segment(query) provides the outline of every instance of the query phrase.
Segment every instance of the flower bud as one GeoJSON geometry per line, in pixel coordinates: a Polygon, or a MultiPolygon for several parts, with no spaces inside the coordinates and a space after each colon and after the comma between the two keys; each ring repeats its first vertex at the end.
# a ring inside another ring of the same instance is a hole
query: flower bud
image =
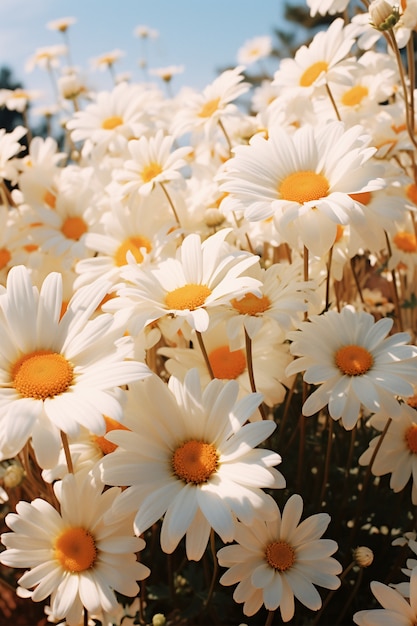
{"type": "Polygon", "coordinates": [[[362,568],[369,567],[372,563],[374,559],[374,555],[372,550],[365,546],[360,546],[355,549],[353,554],[353,558],[357,565],[362,568]]]}
{"type": "Polygon", "coordinates": [[[152,626],[165,626],[166,622],[166,619],[164,615],[160,613],[156,613],[158,614],[154,614],[152,618],[152,626]]]}
{"type": "Polygon", "coordinates": [[[10,464],[6,469],[3,478],[3,483],[6,488],[13,488],[19,486],[22,482],[25,476],[25,472],[23,468],[20,464],[10,464]]]}
{"type": "Polygon", "coordinates": [[[368,9],[371,20],[370,22],[373,27],[380,31],[384,31],[391,30],[398,22],[400,18],[400,11],[398,5],[392,5],[386,0],[373,0],[368,9]]]}

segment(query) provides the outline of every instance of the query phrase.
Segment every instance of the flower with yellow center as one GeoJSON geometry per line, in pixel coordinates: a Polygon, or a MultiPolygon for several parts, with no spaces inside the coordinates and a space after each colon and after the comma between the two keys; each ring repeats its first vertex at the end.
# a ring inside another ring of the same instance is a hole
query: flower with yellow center
{"type": "Polygon", "coordinates": [[[75,292],[62,316],[62,276],[57,273],[48,274],[39,291],[33,287],[28,270],[23,266],[15,266],[9,272],[5,291],[2,295],[0,306],[2,311],[1,329],[4,339],[0,348],[1,358],[1,380],[0,397],[3,409],[0,421],[0,458],[10,458],[16,455],[30,438],[41,468],[53,467],[57,462],[61,446],[60,430],[72,437],[77,436],[81,424],[98,436],[105,432],[104,414],[119,421],[123,419],[120,401],[122,392],[119,386],[148,375],[150,371],[145,365],[131,359],[133,348],[126,337],[116,345],[116,339],[121,339],[124,331],[123,327],[115,333],[112,316],[103,314],[91,320],[99,304],[107,293],[109,286],[107,282],[98,282],[75,292]]]}
{"type": "Polygon", "coordinates": [[[287,374],[302,372],[305,382],[318,386],[307,399],[303,406],[304,415],[312,415],[327,405],[331,417],[336,420],[341,419],[343,426],[347,429],[352,429],[360,416],[362,405],[372,413],[383,409],[395,417],[399,412],[400,406],[396,399],[397,396],[408,397],[413,395],[413,385],[417,363],[417,347],[405,344],[410,340],[409,334],[400,332],[389,335],[393,323],[392,319],[384,318],[376,322],[372,315],[355,309],[349,305],[343,308],[340,313],[332,310],[322,315],[313,315],[308,322],[301,322],[299,330],[288,332],[287,337],[293,342],[290,348],[292,355],[300,357],[287,367],[287,374]]]}
{"type": "Polygon", "coordinates": [[[198,560],[204,554],[212,527],[225,542],[233,539],[235,517],[250,523],[255,519],[273,519],[276,513],[275,504],[272,498],[264,492],[263,488],[282,488],[286,482],[274,466],[280,463],[279,455],[268,450],[255,448],[275,429],[275,424],[269,421],[260,421],[253,424],[245,423],[260,403],[261,394],[250,394],[237,401],[238,386],[236,381],[223,382],[214,378],[203,392],[197,370],[192,369],[187,374],[183,383],[171,376],[168,386],[156,375],[137,385],[132,384],[136,410],[136,420],[131,432],[113,431],[106,437],[119,446],[115,452],[103,458],[100,463],[102,479],[109,485],[122,485],[127,487],[113,505],[115,515],[129,515],[135,513],[135,531],[139,535],[162,517],[161,545],[164,552],[171,553],[184,535],[188,559],[198,560]],[[158,424],[157,435],[154,424],[158,424]]]}
{"type": "Polygon", "coordinates": [[[224,585],[238,584],[233,595],[235,602],[243,603],[244,615],[251,616],[258,612],[263,605],[271,612],[279,608],[283,622],[291,620],[294,615],[296,598],[309,609],[316,612],[321,606],[321,598],[314,584],[329,589],[337,589],[341,583],[338,577],[343,567],[331,556],[337,549],[337,543],[330,539],[321,539],[330,521],[330,515],[323,513],[313,515],[300,522],[303,509],[302,497],[296,494],[290,497],[281,513],[278,507],[275,521],[263,521],[255,520],[253,524],[248,525],[238,522],[235,537],[235,544],[221,548],[217,554],[220,565],[229,569],[221,576],[220,583],[224,585]]]}
{"type": "MultiPolygon", "coordinates": [[[[169,315],[173,324],[179,328],[185,323],[203,333],[209,326],[209,310],[224,304],[248,291],[256,291],[260,281],[245,275],[245,271],[258,261],[256,256],[243,252],[238,252],[224,240],[232,230],[224,228],[203,241],[198,234],[191,234],[185,237],[177,252],[176,258],[169,258],[146,268],[131,264],[122,269],[121,276],[130,284],[117,290],[121,297],[120,304],[125,310],[129,308],[133,334],[148,324],[164,316],[169,315]]],[[[117,300],[111,304],[117,309],[117,300]]]]}
{"type": "Polygon", "coordinates": [[[365,208],[355,196],[365,194],[385,186],[378,167],[369,161],[376,148],[367,147],[368,139],[360,125],[348,127],[341,122],[333,121],[313,126],[306,124],[292,132],[278,124],[270,125],[268,139],[256,134],[247,145],[237,146],[234,150],[234,157],[227,162],[218,177],[221,183],[220,190],[229,194],[230,199],[239,202],[248,221],[255,222],[274,218],[274,225],[281,239],[298,249],[306,246],[315,256],[323,256],[335,242],[338,226],[351,225],[362,229],[369,219],[365,208]]]}
{"type": "Polygon", "coordinates": [[[42,601],[51,595],[51,611],[58,620],[66,618],[68,623],[81,624],[84,609],[92,613],[113,611],[119,606],[115,591],[127,596],[135,596],[140,589],[135,581],[143,579],[149,575],[149,569],[137,561],[136,553],[146,546],[142,538],[134,537],[129,520],[115,519],[110,512],[112,504],[120,493],[120,489],[114,488],[103,492],[103,485],[97,478],[88,473],[84,478],[68,475],[53,485],[60,507],[59,513],[49,502],[38,498],[30,502],[18,502],[15,513],[8,514],[6,522],[12,532],[2,533],[1,540],[6,548],[1,555],[1,563],[14,568],[23,567],[27,569],[19,581],[20,586],[28,590],[33,589],[30,595],[34,602],[42,601]]]}
{"type": "Polygon", "coordinates": [[[167,183],[173,180],[179,180],[183,177],[180,171],[186,164],[185,158],[189,153],[191,148],[184,146],[173,150],[174,136],[166,135],[160,130],[152,137],[143,136],[137,140],[131,140],[128,144],[128,152],[131,157],[125,160],[121,169],[115,170],[113,174],[114,184],[112,193],[125,197],[129,197],[138,193],[145,196],[151,192],[157,183],[167,183]]]}
{"type": "MultiPolygon", "coordinates": [[[[399,414],[391,420],[384,435],[378,435],[369,442],[369,446],[362,454],[359,459],[359,464],[365,466],[369,464],[377,446],[380,446],[371,467],[372,474],[376,476],[391,474],[389,485],[394,492],[401,492],[411,481],[411,497],[413,505],[417,504],[417,418],[416,409],[404,402],[399,408],[399,414]]],[[[380,411],[371,417],[370,423],[376,430],[381,432],[385,429],[390,415],[384,411],[380,411]]]]}

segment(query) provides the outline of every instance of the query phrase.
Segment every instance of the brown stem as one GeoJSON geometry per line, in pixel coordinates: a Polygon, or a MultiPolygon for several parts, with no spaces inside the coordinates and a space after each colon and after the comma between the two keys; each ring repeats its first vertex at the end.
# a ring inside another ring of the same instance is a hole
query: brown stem
{"type": "Polygon", "coordinates": [[[61,438],[63,445],[64,452],[66,460],[68,471],[69,473],[73,474],[74,470],[68,440],[66,433],[61,430],[61,438]]]}
{"type": "Polygon", "coordinates": [[[208,371],[212,380],[213,379],[215,378],[211,364],[206,350],[201,332],[196,330],[196,334],[200,349],[203,355],[204,360],[206,364],[208,371]]]}
{"type": "MultiPolygon", "coordinates": [[[[248,373],[251,389],[252,392],[256,393],[257,391],[255,382],[253,366],[252,349],[252,341],[245,327],[245,338],[246,356],[248,373]]],[[[258,408],[260,413],[263,420],[268,419],[262,401],[258,408]]]]}

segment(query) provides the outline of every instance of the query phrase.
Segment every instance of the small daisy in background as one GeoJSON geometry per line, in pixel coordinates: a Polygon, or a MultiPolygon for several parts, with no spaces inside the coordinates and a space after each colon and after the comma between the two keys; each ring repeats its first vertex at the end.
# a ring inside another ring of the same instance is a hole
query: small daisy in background
{"type": "Polygon", "coordinates": [[[300,522],[303,510],[303,499],[297,494],[293,494],[285,505],[282,513],[278,510],[275,520],[265,521],[256,520],[250,525],[236,523],[235,543],[220,549],[217,554],[220,565],[229,569],[220,577],[220,583],[224,585],[238,584],[233,595],[235,601],[244,604],[243,611],[246,616],[253,616],[263,605],[271,612],[279,608],[282,620],[288,623],[295,615],[295,598],[312,611],[318,611],[323,604],[315,585],[330,589],[336,589],[341,585],[338,576],[342,570],[340,563],[331,556],[339,548],[334,540],[321,538],[330,523],[330,516],[326,513],[318,513],[307,518],[300,522]]]}
{"type": "Polygon", "coordinates": [[[238,62],[240,65],[247,66],[269,56],[272,51],[272,38],[269,36],[260,36],[251,39],[245,42],[242,47],[238,50],[237,57],[238,62]]]}
{"type": "Polygon", "coordinates": [[[362,311],[358,312],[348,304],[340,312],[332,311],[310,317],[308,322],[301,322],[299,330],[288,332],[287,337],[291,341],[290,352],[297,357],[287,368],[288,375],[303,371],[303,381],[318,386],[305,401],[302,411],[307,417],[319,411],[327,405],[331,417],[336,420],[341,419],[343,426],[349,430],[353,428],[360,416],[362,406],[372,412],[383,410],[396,417],[401,409],[396,397],[412,397],[417,365],[417,347],[407,344],[410,339],[409,333],[401,332],[390,335],[394,320],[386,317],[375,322],[374,316],[362,311]]]}
{"type": "Polygon", "coordinates": [[[40,602],[51,596],[51,611],[56,619],[66,618],[68,626],[78,626],[82,621],[85,609],[92,614],[103,611],[113,613],[120,608],[115,591],[132,598],[140,591],[137,582],[147,577],[151,571],[143,564],[138,562],[136,554],[146,546],[143,539],[133,536],[131,521],[127,518],[120,520],[113,519],[109,510],[121,490],[117,488],[104,490],[98,478],[88,474],[81,482],[70,474],[54,485],[54,491],[59,504],[59,512],[48,501],[38,498],[29,503],[21,500],[16,507],[16,513],[7,514],[6,523],[12,532],[1,534],[1,540],[6,549],[0,554],[0,562],[11,567],[28,569],[19,580],[19,586],[31,591],[30,596],[33,601],[40,602]]]}

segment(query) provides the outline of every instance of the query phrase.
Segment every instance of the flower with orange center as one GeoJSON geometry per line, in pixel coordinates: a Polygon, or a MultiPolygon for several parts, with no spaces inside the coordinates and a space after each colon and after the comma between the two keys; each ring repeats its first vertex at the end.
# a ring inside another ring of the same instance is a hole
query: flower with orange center
{"type": "Polygon", "coordinates": [[[261,399],[260,394],[250,394],[237,401],[238,384],[234,381],[212,380],[203,392],[197,370],[192,368],[187,374],[183,383],[171,376],[168,386],[156,375],[133,387],[133,392],[140,401],[136,403],[136,419],[132,426],[132,432],[113,431],[106,436],[119,447],[100,461],[101,475],[107,484],[128,486],[114,505],[114,514],[123,516],[135,513],[135,531],[139,535],[162,517],[161,546],[164,552],[171,553],[185,534],[188,559],[198,560],[203,556],[212,527],[225,542],[233,539],[236,517],[250,523],[255,519],[273,519],[276,513],[275,504],[272,498],[264,492],[262,488],[282,488],[286,482],[274,466],[280,463],[280,457],[276,453],[255,447],[275,429],[275,424],[268,420],[247,424],[247,420],[256,409],[261,399]],[[155,438],[155,424],[158,424],[158,436],[155,438]]]}
{"type": "MultiPolygon", "coordinates": [[[[411,497],[413,505],[417,505],[417,416],[416,409],[407,403],[401,403],[398,415],[389,422],[388,428],[384,434],[379,434],[370,441],[368,447],[359,458],[359,463],[364,466],[369,465],[377,445],[379,448],[371,467],[372,474],[376,476],[391,474],[389,485],[394,492],[401,492],[411,481],[411,497]]],[[[380,411],[371,417],[370,423],[372,427],[381,432],[385,430],[390,416],[384,411],[380,411]]]]}
{"type": "Polygon", "coordinates": [[[30,502],[18,502],[16,512],[8,515],[6,521],[12,532],[2,533],[1,540],[6,548],[1,555],[1,562],[11,567],[23,567],[27,569],[19,581],[20,586],[28,590],[34,589],[29,595],[34,602],[43,601],[50,595],[52,614],[59,620],[66,618],[67,623],[78,624],[82,622],[84,609],[94,614],[102,611],[111,612],[118,608],[117,592],[127,596],[135,596],[139,590],[137,582],[149,575],[149,569],[137,561],[136,553],[145,547],[143,539],[132,536],[131,524],[127,520],[115,519],[111,512],[111,506],[122,491],[116,487],[103,492],[104,486],[97,477],[87,474],[84,478],[68,475],[54,484],[54,490],[60,507],[59,512],[48,502],[39,498],[30,502]]]}
{"type": "Polygon", "coordinates": [[[268,139],[256,134],[248,144],[234,148],[234,157],[229,160],[218,177],[221,183],[220,190],[229,194],[230,200],[238,203],[243,209],[245,217],[252,222],[274,218],[274,225],[281,240],[297,248],[305,245],[315,256],[321,256],[328,251],[335,241],[338,226],[349,225],[361,227],[370,219],[365,211],[365,207],[354,198],[358,193],[362,199],[365,194],[382,187],[386,184],[379,176],[379,168],[368,161],[376,149],[367,147],[370,138],[365,136],[361,126],[345,127],[344,123],[335,121],[312,126],[306,124],[292,132],[278,124],[270,125],[268,139]]]}
{"type": "Polygon", "coordinates": [[[39,464],[43,468],[50,468],[57,464],[61,446],[60,430],[74,438],[82,425],[97,436],[105,432],[104,414],[119,421],[123,419],[119,386],[151,374],[146,365],[132,360],[133,347],[125,337],[122,344],[116,345],[117,337],[122,338],[124,327],[114,333],[113,316],[96,313],[97,307],[107,293],[109,286],[105,281],[77,290],[62,315],[62,276],[57,273],[49,274],[38,291],[32,284],[29,272],[24,266],[15,266],[8,273],[6,288],[1,300],[1,332],[5,338],[0,348],[2,388],[0,394],[3,409],[0,421],[0,458],[10,458],[16,455],[30,438],[39,464]]]}
{"type": "Polygon", "coordinates": [[[361,414],[361,406],[366,407],[371,413],[384,409],[394,417],[400,412],[396,396],[408,397],[413,395],[413,384],[417,362],[417,347],[405,344],[411,339],[407,333],[395,333],[389,336],[393,323],[392,319],[384,318],[376,322],[372,315],[359,311],[348,305],[339,312],[329,311],[319,316],[312,316],[309,321],[301,324],[299,330],[287,334],[288,338],[293,341],[290,349],[292,354],[299,357],[287,369],[287,373],[304,372],[304,381],[318,386],[307,399],[303,406],[303,413],[308,416],[317,412],[327,405],[332,418],[336,420],[340,418],[346,430],[353,428],[361,414]]]}
{"type": "Polygon", "coordinates": [[[262,521],[256,520],[250,525],[237,522],[235,544],[221,548],[217,554],[220,565],[229,569],[221,576],[220,583],[224,585],[238,584],[233,595],[234,601],[244,604],[243,611],[245,615],[252,616],[264,605],[270,612],[280,608],[282,620],[286,622],[292,619],[295,609],[295,597],[310,610],[317,611],[321,606],[321,598],[314,585],[320,580],[320,586],[330,589],[337,589],[341,583],[338,577],[343,567],[331,556],[337,549],[336,541],[321,538],[329,523],[330,517],[325,513],[312,515],[300,523],[303,507],[302,496],[294,495],[289,498],[281,514],[278,510],[275,521],[262,521]]]}
{"type": "Polygon", "coordinates": [[[148,268],[144,268],[131,264],[122,269],[121,275],[129,284],[127,288],[121,287],[118,292],[125,310],[129,307],[133,334],[138,329],[169,314],[177,330],[185,323],[201,332],[207,330],[209,323],[209,309],[224,304],[248,291],[256,292],[259,283],[257,279],[244,275],[245,270],[255,264],[258,259],[253,255],[237,251],[224,241],[232,229],[223,229],[203,241],[198,234],[191,234],[186,237],[177,251],[176,258],[169,258],[148,268]]]}

